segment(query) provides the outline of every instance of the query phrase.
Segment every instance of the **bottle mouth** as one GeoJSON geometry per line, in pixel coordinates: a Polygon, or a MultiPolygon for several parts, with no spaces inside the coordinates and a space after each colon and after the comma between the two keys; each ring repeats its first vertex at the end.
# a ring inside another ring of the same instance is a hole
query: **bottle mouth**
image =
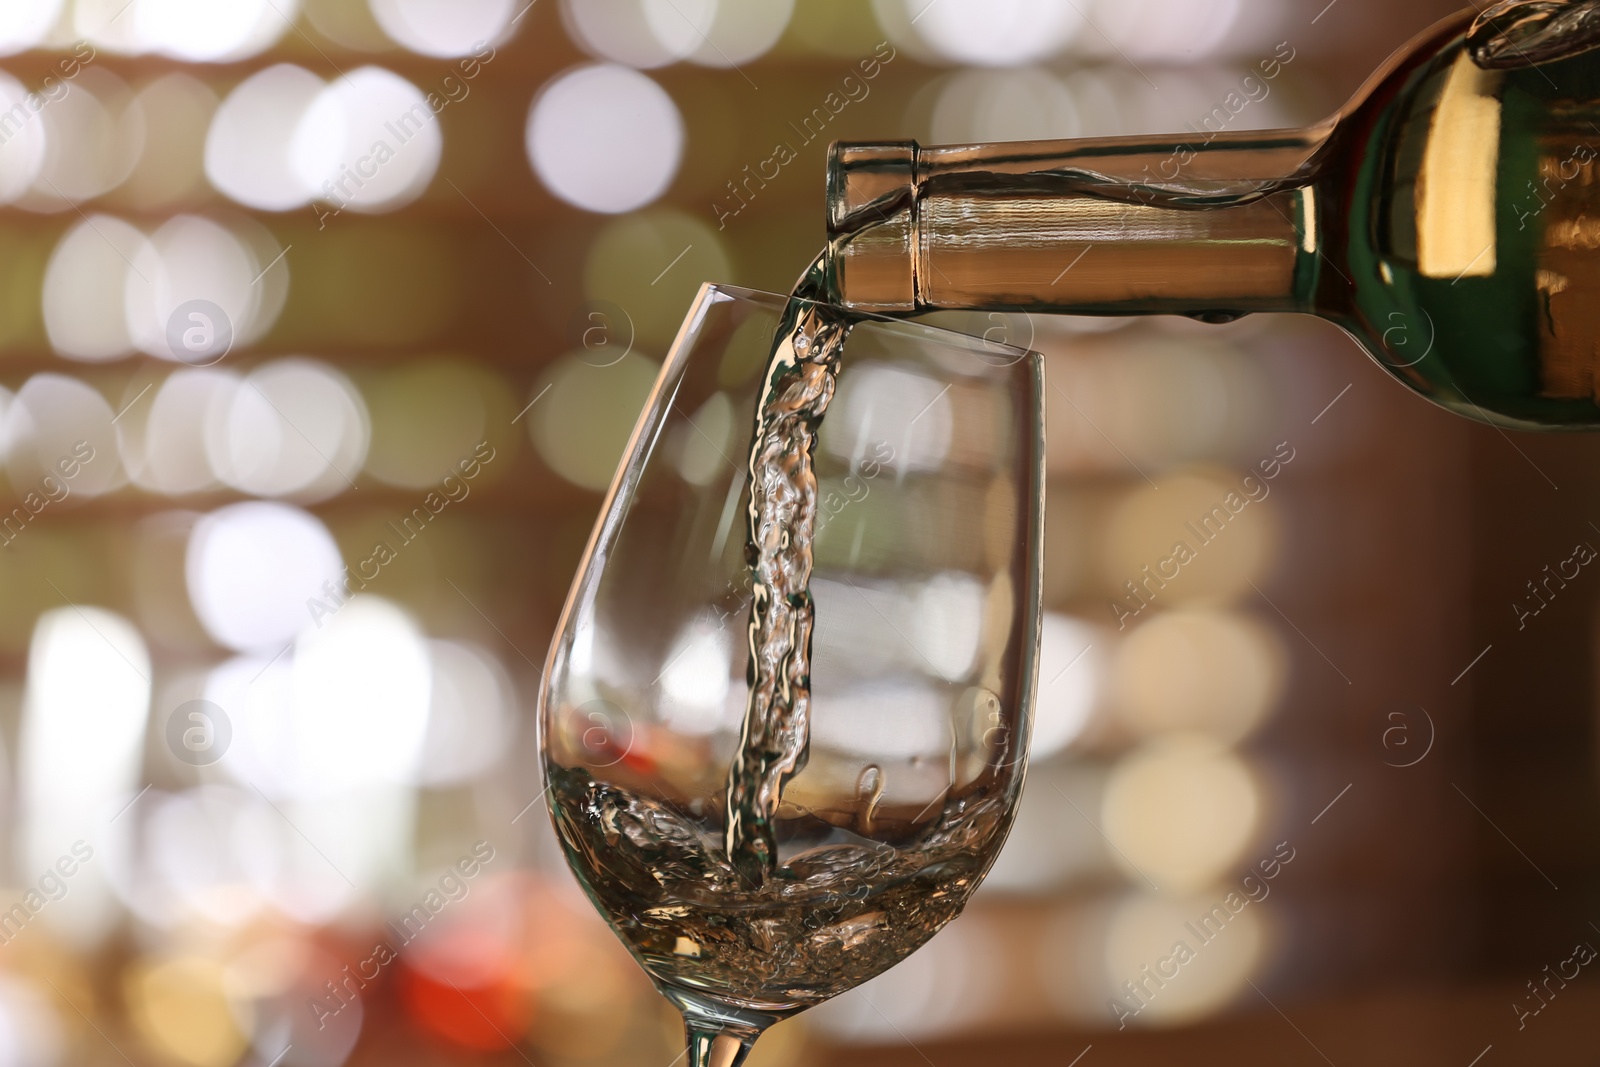
{"type": "Polygon", "coordinates": [[[830,146],[827,171],[828,240],[826,273],[830,295],[840,305],[857,311],[900,312],[914,310],[918,301],[915,269],[918,145],[913,141],[858,143],[836,142],[830,146]]]}
{"type": "Polygon", "coordinates": [[[851,232],[875,221],[914,199],[917,182],[917,159],[919,147],[915,141],[897,142],[834,142],[829,149],[827,169],[827,196],[829,236],[851,232]]]}

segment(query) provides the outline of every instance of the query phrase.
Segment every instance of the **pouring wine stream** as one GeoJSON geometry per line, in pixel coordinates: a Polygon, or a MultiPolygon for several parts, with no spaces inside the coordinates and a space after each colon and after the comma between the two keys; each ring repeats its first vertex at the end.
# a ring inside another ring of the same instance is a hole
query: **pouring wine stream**
{"type": "Polygon", "coordinates": [[[725,848],[728,858],[745,878],[758,887],[778,868],[774,826],[784,784],[805,766],[809,741],[811,652],[814,606],[810,590],[817,505],[814,453],[819,426],[834,395],[842,352],[855,318],[825,303],[825,257],[817,258],[798,283],[778,327],[770,359],[761,379],[749,463],[746,557],[754,582],[748,634],[748,698],[738,749],[727,776],[725,848]]]}

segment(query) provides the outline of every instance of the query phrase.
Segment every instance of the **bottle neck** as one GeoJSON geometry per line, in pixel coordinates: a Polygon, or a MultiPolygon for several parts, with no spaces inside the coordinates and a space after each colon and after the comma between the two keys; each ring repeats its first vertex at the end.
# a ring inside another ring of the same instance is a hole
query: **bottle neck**
{"type": "Polygon", "coordinates": [[[1263,311],[1310,311],[1316,273],[1319,195],[1311,176],[1310,159],[1332,130],[1329,125],[1303,131],[1198,135],[1190,140],[1147,137],[924,148],[911,143],[872,146],[836,145],[829,164],[829,275],[835,298],[849,307],[890,313],[945,308],[1123,315],[1162,313],[1223,316],[1263,311]]]}

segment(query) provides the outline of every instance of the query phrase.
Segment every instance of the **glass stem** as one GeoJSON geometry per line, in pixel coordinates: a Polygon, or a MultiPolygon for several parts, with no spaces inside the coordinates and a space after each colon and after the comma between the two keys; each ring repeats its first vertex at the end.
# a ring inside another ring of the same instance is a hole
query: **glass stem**
{"type": "Polygon", "coordinates": [[[688,1067],[737,1067],[745,1061],[759,1033],[704,1029],[693,1023],[687,1023],[686,1028],[688,1047],[687,1057],[688,1067]]]}
{"type": "Polygon", "coordinates": [[[684,1018],[688,1048],[687,1067],[737,1067],[744,1062],[756,1040],[767,1027],[778,1020],[778,1016],[751,1009],[739,1009],[714,1001],[703,995],[663,986],[662,993],[678,1007],[684,1018]]]}

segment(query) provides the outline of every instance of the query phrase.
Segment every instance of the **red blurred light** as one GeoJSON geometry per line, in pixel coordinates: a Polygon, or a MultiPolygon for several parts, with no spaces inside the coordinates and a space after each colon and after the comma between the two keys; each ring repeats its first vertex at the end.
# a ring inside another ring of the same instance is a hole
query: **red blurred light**
{"type": "Polygon", "coordinates": [[[532,1015],[531,1003],[515,984],[504,977],[487,986],[463,987],[436,980],[402,965],[398,983],[400,999],[409,1016],[422,1030],[467,1048],[485,1052],[502,1050],[511,1047],[526,1031],[532,1015]]]}

